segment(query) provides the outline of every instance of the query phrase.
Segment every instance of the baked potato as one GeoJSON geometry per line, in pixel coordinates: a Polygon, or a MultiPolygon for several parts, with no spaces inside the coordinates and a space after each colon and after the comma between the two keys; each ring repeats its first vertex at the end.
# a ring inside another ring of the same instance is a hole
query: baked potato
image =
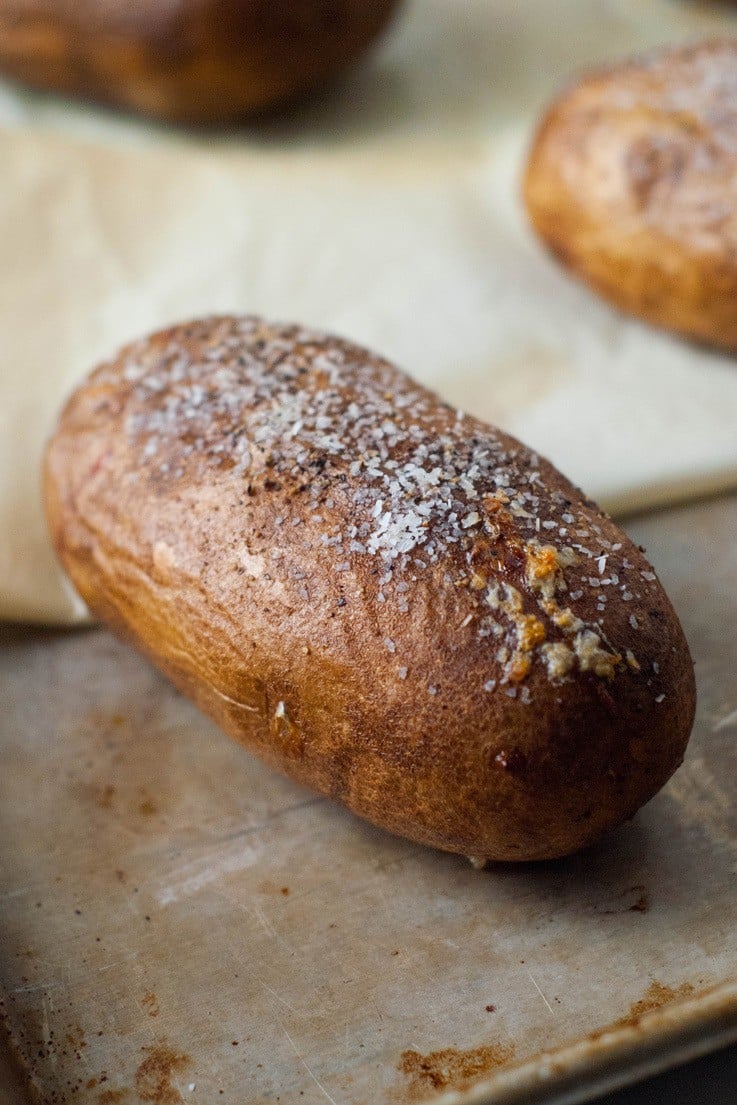
{"type": "Polygon", "coordinates": [[[560,856],[587,845],[630,816],[663,785],[682,760],[694,714],[694,670],[678,619],[641,550],[553,467],[509,436],[451,408],[383,359],[351,343],[297,326],[272,325],[256,318],[220,317],[169,329],[132,345],[91,375],[70,398],[46,453],[45,486],[50,532],[62,563],[91,611],[140,649],[227,732],[301,783],[333,797],[375,824],[429,845],[483,860],[533,860],[560,856]]]}
{"type": "Polygon", "coordinates": [[[552,253],[573,273],[622,310],[688,338],[730,351],[737,350],[737,41],[713,41],[702,44],[658,51],[646,57],[587,74],[558,96],[544,117],[531,149],[524,184],[524,195],[532,225],[552,253]]]}
{"type": "Polygon", "coordinates": [[[101,101],[171,121],[208,124],[237,120],[299,96],[329,80],[361,54],[384,27],[396,7],[397,0],[99,0],[0,0],[0,71],[34,87],[101,101]]]}

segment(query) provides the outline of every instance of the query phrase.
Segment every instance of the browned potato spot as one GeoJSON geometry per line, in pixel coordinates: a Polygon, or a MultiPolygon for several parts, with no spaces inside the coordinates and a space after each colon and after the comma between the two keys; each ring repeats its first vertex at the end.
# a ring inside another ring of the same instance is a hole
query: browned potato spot
{"type": "Polygon", "coordinates": [[[524,187],[526,203],[534,227],[554,254],[571,270],[622,309],[693,339],[729,350],[737,350],[737,42],[720,41],[655,53],[584,77],[553,101],[532,146],[524,187]]]}
{"type": "Polygon", "coordinates": [[[0,70],[30,85],[117,105],[168,120],[196,123],[221,122],[241,118],[297,96],[327,81],[363,52],[384,27],[399,0],[137,0],[0,0],[0,70]]]}
{"type": "Polygon", "coordinates": [[[93,373],[71,397],[47,450],[45,480],[49,524],[58,554],[83,598],[102,619],[141,649],[232,736],[303,784],[336,798],[378,825],[439,848],[485,859],[520,860],[559,856],[581,847],[630,816],[659,789],[681,762],[694,714],[694,677],[689,652],[674,611],[642,552],[551,465],[512,438],[449,407],[382,358],[347,342],[302,328],[227,316],[194,322],[139,341],[93,373]]]}

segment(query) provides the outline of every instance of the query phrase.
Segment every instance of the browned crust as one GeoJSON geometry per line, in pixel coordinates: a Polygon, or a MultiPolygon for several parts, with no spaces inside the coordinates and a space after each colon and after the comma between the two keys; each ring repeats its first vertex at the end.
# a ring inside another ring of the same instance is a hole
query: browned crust
{"type": "Polygon", "coordinates": [[[233,737],[299,781],[334,797],[376,824],[436,847],[483,858],[515,860],[558,856],[582,847],[632,814],[658,790],[681,762],[693,719],[695,695],[691,657],[673,609],[641,551],[554,468],[509,437],[451,409],[382,359],[338,339],[250,319],[220,318],[173,328],[130,347],[94,373],[71,397],[48,448],[44,472],[48,519],[56,550],[82,596],[99,616],[146,654],[233,737]]]}
{"type": "Polygon", "coordinates": [[[0,0],[0,70],[32,86],[108,103],[171,121],[202,124],[238,120],[303,94],[332,78],[365,50],[386,25],[399,0],[179,0],[137,0],[133,3],[99,0],[0,0]]]}
{"type": "Polygon", "coordinates": [[[726,40],[655,52],[643,58],[585,75],[553,101],[533,141],[524,183],[524,197],[533,226],[554,255],[574,273],[623,310],[692,339],[734,352],[737,345],[737,42],[726,40]]]}

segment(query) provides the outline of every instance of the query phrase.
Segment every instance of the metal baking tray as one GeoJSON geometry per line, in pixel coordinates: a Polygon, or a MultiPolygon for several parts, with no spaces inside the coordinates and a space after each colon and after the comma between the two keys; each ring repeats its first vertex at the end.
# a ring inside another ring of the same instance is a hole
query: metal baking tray
{"type": "Polygon", "coordinates": [[[596,849],[562,862],[474,871],[464,859],[438,854],[385,834],[278,776],[220,734],[139,657],[101,629],[61,633],[4,629],[0,643],[0,981],[7,1058],[28,1099],[46,1103],[280,1105],[399,1105],[422,1102],[573,1102],[737,1039],[737,802],[737,498],[675,510],[633,523],[629,530],[648,550],[681,615],[695,656],[700,696],[697,726],[685,766],[644,812],[596,849]]]}

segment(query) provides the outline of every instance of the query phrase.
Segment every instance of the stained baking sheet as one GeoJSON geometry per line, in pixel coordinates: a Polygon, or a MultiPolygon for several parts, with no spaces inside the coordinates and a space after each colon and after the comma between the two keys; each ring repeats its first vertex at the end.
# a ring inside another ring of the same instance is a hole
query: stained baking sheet
{"type": "Polygon", "coordinates": [[[700,698],[696,730],[686,765],[642,814],[597,849],[564,862],[476,871],[463,859],[434,853],[380,832],[268,770],[219,733],[143,661],[101,629],[62,633],[4,630],[0,652],[0,981],[9,1054],[40,1102],[254,1105],[258,1103],[360,1105],[432,1101],[453,1090],[468,1102],[571,1101],[737,1037],[737,803],[737,499],[662,514],[630,527],[648,549],[678,607],[696,659],[700,698]]]}

